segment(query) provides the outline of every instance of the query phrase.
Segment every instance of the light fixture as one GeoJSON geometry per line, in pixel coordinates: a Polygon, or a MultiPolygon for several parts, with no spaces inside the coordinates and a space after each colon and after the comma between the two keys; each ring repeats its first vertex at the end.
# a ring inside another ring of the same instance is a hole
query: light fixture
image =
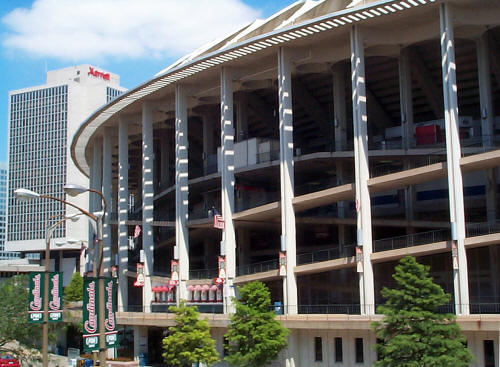
{"type": "Polygon", "coordinates": [[[78,195],[88,191],[88,189],[79,185],[73,184],[66,184],[63,188],[66,194],[70,195],[70,196],[74,197],[78,195]]]}
{"type": "Polygon", "coordinates": [[[14,190],[14,193],[17,198],[22,201],[28,201],[32,199],[39,198],[40,196],[40,194],[30,190],[22,188],[21,188],[14,190]]]}

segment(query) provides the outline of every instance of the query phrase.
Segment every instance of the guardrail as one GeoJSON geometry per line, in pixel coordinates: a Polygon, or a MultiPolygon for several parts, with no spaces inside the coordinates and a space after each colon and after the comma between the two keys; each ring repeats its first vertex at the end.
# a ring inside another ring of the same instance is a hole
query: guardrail
{"type": "Polygon", "coordinates": [[[417,233],[394,237],[382,239],[380,239],[373,241],[373,251],[378,252],[391,250],[410,247],[427,244],[449,240],[451,236],[449,229],[442,229],[433,231],[417,233]]]}
{"type": "Polygon", "coordinates": [[[241,276],[258,273],[273,270],[277,270],[278,268],[278,259],[273,259],[275,260],[271,260],[257,263],[240,266],[236,267],[236,274],[237,276],[241,276]]]}
{"type": "MultiPolygon", "coordinates": [[[[289,313],[297,313],[305,315],[322,314],[333,314],[360,315],[361,311],[362,305],[358,303],[346,304],[313,304],[287,305],[275,304],[269,306],[269,310],[274,312],[278,315],[285,315],[289,313]]],[[[170,313],[168,308],[176,303],[152,303],[149,309],[141,305],[129,305],[120,307],[118,312],[128,312],[143,313],[147,312],[156,313],[170,313]]],[[[470,314],[479,315],[500,314],[500,303],[490,303],[469,303],[470,314]]],[[[222,314],[225,306],[221,303],[209,302],[205,303],[201,302],[189,302],[188,305],[196,307],[200,313],[222,314]]],[[[456,309],[456,304],[449,303],[438,307],[436,311],[442,314],[449,313],[454,314],[456,309]]],[[[371,312],[375,308],[381,305],[377,303],[376,307],[373,305],[366,305],[363,307],[371,312]]]]}
{"type": "Polygon", "coordinates": [[[189,271],[189,279],[212,279],[218,277],[218,271],[217,267],[212,269],[194,269],[189,271]]]}
{"type": "Polygon", "coordinates": [[[338,247],[320,250],[314,252],[304,253],[297,255],[297,265],[301,265],[319,262],[337,259],[346,257],[350,257],[355,255],[355,245],[350,245],[348,246],[344,246],[341,248],[338,247]]]}
{"type": "Polygon", "coordinates": [[[466,237],[472,237],[492,234],[500,232],[500,221],[496,221],[494,222],[469,223],[466,226],[466,237]]]}

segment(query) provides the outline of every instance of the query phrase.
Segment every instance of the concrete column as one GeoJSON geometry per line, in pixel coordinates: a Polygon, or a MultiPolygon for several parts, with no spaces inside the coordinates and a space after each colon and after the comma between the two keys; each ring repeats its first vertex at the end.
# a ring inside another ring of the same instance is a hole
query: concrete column
{"type": "Polygon", "coordinates": [[[278,58],[279,118],[280,146],[280,175],[281,197],[281,223],[282,231],[281,244],[282,250],[286,250],[286,258],[287,264],[283,290],[285,310],[289,314],[296,314],[298,304],[297,287],[294,269],[296,265],[296,238],[295,215],[292,203],[294,195],[293,128],[292,91],[291,62],[290,52],[288,49],[281,47],[278,52],[278,58]]]}
{"type": "Polygon", "coordinates": [[[161,186],[164,190],[168,185],[170,173],[169,171],[170,155],[169,145],[170,141],[170,133],[164,132],[161,137],[160,144],[160,162],[161,166],[160,173],[161,186]]]}
{"type": "MultiPolygon", "coordinates": [[[[416,192],[415,185],[412,185],[405,187],[404,191],[405,207],[405,216],[408,221],[413,221],[415,218],[415,214],[416,192]]],[[[404,166],[406,171],[413,168],[410,161],[406,161],[404,166]]],[[[410,233],[414,233],[414,227],[408,226],[407,230],[409,234],[410,233]]]]}
{"type": "Polygon", "coordinates": [[[174,250],[174,258],[179,261],[179,282],[177,296],[177,301],[183,299],[187,299],[187,291],[186,284],[189,277],[189,233],[186,225],[188,214],[188,124],[187,97],[186,92],[182,85],[177,85],[175,93],[175,115],[176,157],[175,155],[176,163],[176,210],[175,215],[176,237],[176,246],[177,250],[174,250]]]}
{"type": "MultiPolygon", "coordinates": [[[[93,156],[92,158],[93,162],[92,166],[93,174],[91,177],[91,188],[98,191],[102,191],[102,182],[103,152],[103,141],[101,137],[99,137],[94,140],[93,152],[93,156]]],[[[91,255],[91,261],[89,264],[89,270],[93,270],[93,264],[97,261],[96,257],[98,252],[96,242],[93,237],[97,235],[95,226],[90,226],[88,244],[90,249],[92,250],[91,255]]],[[[101,198],[95,194],[89,194],[89,209],[93,212],[99,212],[102,208],[101,198]]]]}
{"type": "Polygon", "coordinates": [[[105,218],[103,224],[103,270],[105,275],[109,274],[112,259],[112,237],[110,224],[110,220],[112,209],[113,200],[112,199],[112,165],[113,143],[113,128],[107,126],[104,131],[103,144],[103,168],[102,191],[107,204],[105,218]]]}
{"type": "Polygon", "coordinates": [[[206,113],[202,116],[203,136],[203,151],[204,169],[206,170],[208,166],[208,157],[214,153],[214,129],[213,116],[206,113]]]}
{"type": "Polygon", "coordinates": [[[401,121],[402,145],[404,149],[410,149],[413,136],[413,113],[412,90],[411,65],[409,51],[408,47],[401,50],[399,61],[399,77],[400,99],[401,121]]]}
{"type": "Polygon", "coordinates": [[[152,291],[151,276],[153,272],[154,256],[154,239],[152,226],[154,205],[153,199],[154,195],[153,171],[154,167],[153,157],[154,153],[153,148],[153,111],[150,101],[144,101],[142,107],[142,246],[144,253],[144,267],[145,283],[143,289],[143,304],[145,312],[150,312],[152,297],[152,291]]]}
{"type": "Polygon", "coordinates": [[[479,87],[480,107],[481,124],[483,140],[483,146],[488,147],[493,147],[494,125],[494,112],[492,100],[491,79],[490,58],[490,53],[488,39],[488,33],[484,32],[476,43],[477,54],[478,74],[479,87]]]}
{"type": "Polygon", "coordinates": [[[499,302],[500,292],[500,281],[499,276],[500,272],[499,268],[500,260],[500,246],[497,244],[489,246],[489,254],[490,276],[490,280],[492,285],[494,302],[499,302]]]}
{"type": "Polygon", "coordinates": [[[148,328],[143,326],[133,326],[134,330],[134,360],[138,361],[139,359],[139,355],[142,353],[147,353],[148,351],[148,328]]]}
{"type": "MultiPolygon", "coordinates": [[[[345,183],[344,172],[344,166],[342,160],[336,160],[336,164],[337,186],[340,186],[345,183]]],[[[338,224],[338,241],[340,249],[348,243],[346,237],[347,233],[347,229],[345,224],[338,224]]],[[[337,210],[338,218],[345,218],[347,213],[348,203],[345,201],[341,201],[337,203],[337,210]]]]}
{"type": "Polygon", "coordinates": [[[335,151],[341,151],[347,149],[347,125],[345,97],[345,93],[346,85],[345,80],[346,66],[343,64],[335,64],[332,69],[333,75],[333,94],[334,116],[335,142],[335,151]]]}
{"type": "Polygon", "coordinates": [[[370,315],[375,313],[375,306],[373,271],[370,256],[372,252],[371,207],[369,191],[367,185],[367,181],[369,177],[368,152],[367,114],[363,38],[358,27],[354,26],[351,31],[351,58],[352,94],[354,138],[355,176],[357,219],[357,244],[363,249],[363,272],[359,273],[360,298],[361,312],[366,315],[370,315]]]}
{"type": "MultiPolygon", "coordinates": [[[[93,162],[92,166],[93,170],[93,176],[91,180],[91,188],[98,191],[102,191],[102,178],[103,156],[103,141],[101,137],[99,137],[94,140],[93,153],[93,162]]],[[[97,195],[89,195],[90,200],[89,205],[92,211],[100,211],[102,207],[101,202],[101,198],[97,195]]]]}
{"type": "MultiPolygon", "coordinates": [[[[333,97],[334,113],[335,145],[335,151],[341,151],[347,149],[347,125],[345,97],[346,82],[345,84],[346,65],[338,63],[334,65],[332,69],[333,75],[333,97]]],[[[345,183],[343,162],[339,160],[336,163],[337,183],[337,187],[345,183]]],[[[338,224],[338,239],[340,248],[346,244],[346,226],[343,224],[338,224]]],[[[337,202],[338,218],[345,218],[346,215],[347,205],[346,201],[337,202]]]]}
{"type": "Polygon", "coordinates": [[[237,230],[238,236],[238,250],[239,256],[238,254],[239,265],[242,266],[250,264],[251,249],[250,238],[248,229],[244,228],[240,228],[237,230]]]}
{"type": "Polygon", "coordinates": [[[288,338],[288,347],[286,350],[286,356],[285,367],[299,367],[300,365],[299,360],[300,362],[300,356],[299,352],[301,348],[302,349],[308,350],[309,349],[306,345],[304,349],[300,347],[299,342],[299,330],[295,329],[291,329],[288,338]]]}
{"type": "MultiPolygon", "coordinates": [[[[494,146],[494,110],[493,106],[491,84],[490,54],[487,31],[479,39],[476,44],[477,51],[478,73],[479,85],[480,107],[481,124],[483,141],[484,148],[490,148],[494,146]]],[[[487,218],[488,222],[493,223],[496,221],[497,213],[497,181],[496,168],[486,170],[486,196],[487,218]]]]}
{"type": "Polygon", "coordinates": [[[461,154],[458,121],[457,83],[453,29],[453,21],[450,4],[444,3],[439,6],[440,14],[440,31],[441,49],[445,123],[447,155],[448,186],[449,190],[450,217],[452,233],[452,240],[456,242],[457,250],[458,269],[454,269],[454,285],[456,312],[460,315],[469,315],[469,297],[467,261],[465,247],[465,224],[462,175],[460,165],[461,154]]]}
{"type": "Polygon", "coordinates": [[[208,269],[212,268],[211,264],[214,262],[212,258],[216,257],[215,256],[213,247],[213,242],[210,238],[206,237],[204,239],[203,237],[203,241],[204,269],[208,269]]]}
{"type": "Polygon", "coordinates": [[[225,246],[226,268],[226,272],[227,276],[224,295],[225,310],[229,313],[234,313],[234,306],[231,297],[234,297],[234,290],[233,281],[236,275],[236,243],[234,226],[232,218],[234,210],[234,145],[233,100],[232,71],[226,67],[221,68],[221,157],[222,161],[221,168],[221,193],[222,215],[225,222],[225,228],[222,235],[222,240],[225,246]]]}
{"type": "Polygon", "coordinates": [[[236,141],[240,141],[248,139],[248,107],[247,94],[242,92],[241,99],[237,102],[236,113],[237,126],[236,137],[236,141]]]}
{"type": "Polygon", "coordinates": [[[118,244],[119,266],[119,279],[118,310],[120,311],[125,310],[128,305],[128,279],[126,273],[128,266],[128,227],[126,224],[128,217],[128,201],[129,197],[128,182],[129,157],[128,144],[128,121],[125,121],[120,115],[119,128],[119,152],[118,157],[119,161],[118,170],[118,244]]]}
{"type": "Polygon", "coordinates": [[[485,170],[486,180],[485,191],[486,201],[487,221],[490,223],[495,223],[497,219],[497,208],[498,204],[497,199],[498,188],[497,181],[497,168],[493,168],[485,170]]]}

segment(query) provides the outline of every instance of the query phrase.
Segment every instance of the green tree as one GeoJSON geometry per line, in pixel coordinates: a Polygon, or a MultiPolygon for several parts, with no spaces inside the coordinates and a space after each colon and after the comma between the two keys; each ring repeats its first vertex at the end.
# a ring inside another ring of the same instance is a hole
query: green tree
{"type": "Polygon", "coordinates": [[[472,355],[465,345],[466,340],[456,322],[453,314],[438,313],[438,308],[450,301],[450,295],[445,293],[441,287],[429,276],[429,267],[419,264],[414,257],[406,256],[396,267],[393,277],[397,284],[394,289],[383,288],[382,295],[386,300],[385,304],[378,307],[377,312],[385,315],[382,321],[372,323],[372,328],[376,333],[379,340],[375,348],[378,354],[377,367],[454,367],[467,366],[472,359],[472,355]]]}
{"type": "Polygon", "coordinates": [[[29,353],[28,349],[36,347],[41,339],[41,332],[42,328],[40,324],[32,324],[28,323],[28,304],[29,300],[28,293],[28,277],[25,275],[19,275],[0,282],[0,352],[5,352],[13,354],[21,358],[26,357],[29,353]]]}
{"type": "Polygon", "coordinates": [[[79,272],[75,272],[72,276],[69,284],[65,288],[64,293],[66,301],[74,302],[83,300],[83,278],[79,272]]]}
{"type": "Polygon", "coordinates": [[[186,306],[183,301],[179,307],[173,306],[169,307],[170,312],[175,313],[175,325],[169,328],[169,335],[163,339],[163,357],[167,365],[178,367],[191,366],[192,363],[203,363],[209,366],[214,364],[219,361],[218,354],[215,347],[215,342],[209,332],[210,327],[208,321],[204,319],[199,319],[199,314],[195,307],[186,306]]]}
{"type": "Polygon", "coordinates": [[[226,360],[230,363],[242,367],[258,367],[263,366],[277,358],[279,352],[287,346],[287,337],[289,333],[288,329],[282,326],[280,322],[276,320],[274,312],[270,308],[270,294],[268,288],[261,282],[251,282],[239,288],[240,299],[236,301],[236,312],[231,316],[230,323],[227,334],[225,336],[228,342],[226,349],[227,353],[226,360]]]}

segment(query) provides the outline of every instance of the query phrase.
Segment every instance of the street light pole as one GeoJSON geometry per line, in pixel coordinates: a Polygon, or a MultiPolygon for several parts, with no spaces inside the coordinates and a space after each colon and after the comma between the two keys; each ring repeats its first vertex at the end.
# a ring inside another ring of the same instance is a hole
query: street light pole
{"type": "Polygon", "coordinates": [[[50,241],[53,233],[57,226],[58,226],[66,220],[75,218],[75,216],[67,217],[57,222],[53,225],[49,227],[50,220],[60,217],[64,216],[64,214],[58,214],[47,218],[45,228],[46,228],[45,237],[46,246],[45,251],[45,259],[44,282],[45,286],[44,288],[43,303],[44,301],[43,310],[44,310],[43,315],[42,338],[42,363],[43,367],[48,367],[48,336],[49,322],[48,318],[49,292],[49,285],[50,263],[50,241]]]}
{"type": "MultiPolygon", "coordinates": [[[[60,202],[70,206],[80,211],[84,215],[92,219],[96,224],[97,229],[98,245],[99,267],[94,261],[94,270],[93,268],[94,277],[98,276],[98,287],[99,293],[98,297],[99,327],[99,354],[100,366],[106,366],[106,347],[105,320],[104,289],[103,264],[103,239],[102,232],[103,222],[106,211],[106,201],[102,193],[96,190],[84,188],[76,185],[69,184],[64,187],[65,192],[71,196],[75,196],[85,192],[91,192],[100,196],[103,204],[103,215],[98,215],[94,214],[74,204],[62,199],[48,195],[40,194],[23,188],[14,190],[14,194],[19,198],[25,200],[30,200],[36,198],[48,199],[60,202]]],[[[50,248],[48,254],[50,259],[50,248]]],[[[48,334],[48,324],[47,326],[47,336],[48,334]]],[[[49,277],[47,272],[46,277],[49,277]]],[[[43,293],[47,292],[48,298],[48,290],[43,293]]],[[[47,367],[47,365],[42,366],[47,367]]]]}
{"type": "Polygon", "coordinates": [[[86,192],[97,194],[101,199],[103,206],[102,216],[98,215],[94,220],[96,223],[96,227],[98,243],[98,260],[99,264],[97,267],[97,261],[94,262],[93,274],[94,278],[98,276],[98,301],[99,323],[98,327],[99,329],[99,362],[100,366],[106,366],[106,344],[105,321],[105,301],[104,296],[105,292],[104,281],[103,256],[103,223],[106,212],[106,201],[104,195],[99,191],[82,187],[74,184],[68,184],[64,186],[65,193],[73,197],[86,192]]]}

